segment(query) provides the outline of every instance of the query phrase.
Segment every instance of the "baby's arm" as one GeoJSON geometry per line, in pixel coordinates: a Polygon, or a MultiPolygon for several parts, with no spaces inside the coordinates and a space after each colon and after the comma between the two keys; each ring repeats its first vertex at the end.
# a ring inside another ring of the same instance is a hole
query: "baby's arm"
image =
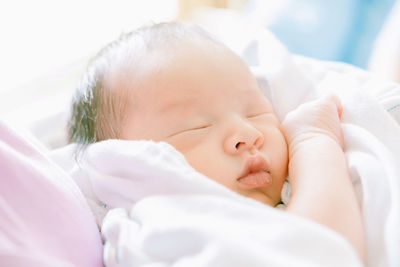
{"type": "Polygon", "coordinates": [[[288,206],[287,211],[310,219],[329,227],[345,236],[353,245],[364,262],[365,244],[363,223],[361,213],[350,178],[343,150],[343,140],[340,122],[342,108],[339,99],[335,96],[330,96],[319,100],[305,104],[289,114],[282,123],[282,129],[287,139],[289,150],[289,174],[292,191],[292,197],[288,206]]]}

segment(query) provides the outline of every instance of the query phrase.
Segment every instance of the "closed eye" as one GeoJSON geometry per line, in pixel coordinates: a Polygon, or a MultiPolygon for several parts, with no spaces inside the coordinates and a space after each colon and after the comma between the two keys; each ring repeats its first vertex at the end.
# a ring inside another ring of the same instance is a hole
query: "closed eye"
{"type": "Polygon", "coordinates": [[[263,113],[258,113],[252,114],[245,116],[248,118],[252,118],[261,116],[270,114],[270,112],[261,112],[263,113]]]}
{"type": "Polygon", "coordinates": [[[207,128],[211,126],[212,125],[204,125],[202,126],[197,127],[193,128],[191,128],[184,131],[186,131],[199,130],[207,128]]]}
{"type": "Polygon", "coordinates": [[[209,125],[205,125],[197,127],[186,129],[175,133],[170,135],[169,137],[184,133],[190,132],[193,131],[197,131],[209,128],[210,126],[211,128],[211,124],[209,125]]]}

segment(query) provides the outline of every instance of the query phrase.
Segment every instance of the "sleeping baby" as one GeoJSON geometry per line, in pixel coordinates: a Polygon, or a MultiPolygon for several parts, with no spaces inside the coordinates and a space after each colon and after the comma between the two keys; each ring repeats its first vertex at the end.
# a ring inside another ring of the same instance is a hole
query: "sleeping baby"
{"type": "Polygon", "coordinates": [[[332,95],[304,104],[288,114],[283,121],[279,121],[270,102],[262,93],[255,78],[243,60],[222,44],[215,40],[197,26],[178,23],[163,23],[144,27],[123,36],[106,47],[91,61],[83,83],[74,99],[69,128],[69,140],[79,144],[81,148],[96,142],[111,139],[165,141],[180,151],[194,169],[237,193],[274,207],[280,203],[282,187],[289,174],[291,185],[291,199],[285,211],[304,217],[331,228],[346,237],[364,260],[364,231],[361,214],[348,171],[343,151],[343,140],[340,121],[342,107],[338,97],[332,95]]]}

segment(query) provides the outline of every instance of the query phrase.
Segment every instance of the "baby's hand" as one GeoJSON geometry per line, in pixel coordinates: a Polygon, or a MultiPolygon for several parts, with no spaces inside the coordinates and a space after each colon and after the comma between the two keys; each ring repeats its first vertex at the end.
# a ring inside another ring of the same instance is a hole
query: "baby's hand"
{"type": "Polygon", "coordinates": [[[343,137],[340,123],[340,119],[342,111],[342,106],[339,98],[335,95],[329,95],[325,97],[311,102],[309,102],[301,105],[296,109],[287,114],[287,115],[282,123],[282,129],[286,137],[290,151],[294,151],[299,146],[306,141],[319,137],[328,137],[334,140],[343,148],[343,137]]]}

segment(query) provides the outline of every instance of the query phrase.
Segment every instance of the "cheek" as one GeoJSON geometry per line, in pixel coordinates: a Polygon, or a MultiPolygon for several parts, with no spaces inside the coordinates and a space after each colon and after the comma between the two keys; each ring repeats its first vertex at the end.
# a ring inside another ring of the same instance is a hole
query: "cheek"
{"type": "Polygon", "coordinates": [[[288,149],[287,145],[285,141],[286,140],[282,138],[278,150],[280,151],[279,155],[280,167],[286,171],[288,166],[288,149]]]}
{"type": "Polygon", "coordinates": [[[288,156],[286,143],[282,143],[281,147],[280,148],[280,152],[275,153],[277,155],[275,159],[276,161],[276,167],[275,171],[276,173],[274,186],[275,192],[273,193],[277,194],[274,197],[278,202],[281,196],[281,191],[288,174],[288,156]]]}
{"type": "Polygon", "coordinates": [[[172,137],[165,140],[183,154],[191,166],[197,171],[221,183],[221,167],[223,168],[220,163],[225,161],[224,160],[221,155],[221,144],[218,143],[218,139],[216,134],[213,134],[209,131],[194,131],[172,137]]]}
{"type": "Polygon", "coordinates": [[[195,146],[185,150],[181,151],[191,166],[199,172],[207,176],[211,177],[215,175],[216,170],[214,165],[210,163],[210,159],[214,159],[216,155],[216,151],[213,150],[213,146],[211,146],[206,142],[200,142],[195,146]]]}
{"type": "Polygon", "coordinates": [[[288,164],[288,150],[287,145],[285,139],[281,133],[277,131],[272,135],[271,134],[266,136],[265,144],[265,148],[272,165],[272,167],[277,175],[286,177],[288,164]]]}
{"type": "Polygon", "coordinates": [[[184,154],[186,159],[193,168],[197,171],[201,173],[215,181],[229,188],[233,189],[235,185],[235,180],[231,177],[235,178],[237,174],[235,172],[237,168],[231,160],[231,159],[226,158],[224,154],[222,153],[222,149],[217,148],[221,147],[211,142],[205,142],[195,148],[185,153],[184,154]]]}

